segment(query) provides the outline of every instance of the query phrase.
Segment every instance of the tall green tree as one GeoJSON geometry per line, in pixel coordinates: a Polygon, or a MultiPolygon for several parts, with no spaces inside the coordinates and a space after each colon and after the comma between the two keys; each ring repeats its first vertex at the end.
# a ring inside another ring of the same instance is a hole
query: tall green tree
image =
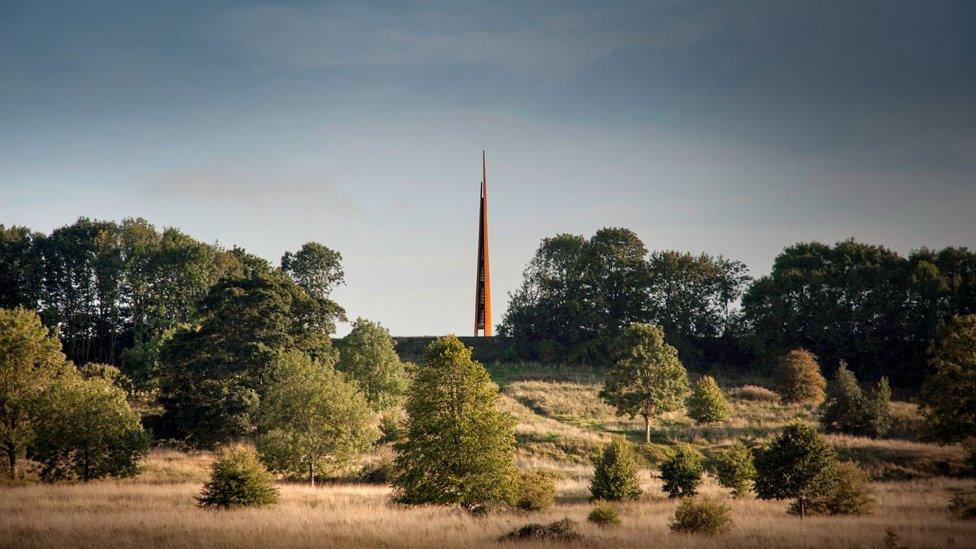
{"type": "Polygon", "coordinates": [[[342,257],[340,253],[331,249],[324,245],[316,242],[307,242],[296,252],[286,252],[281,260],[281,270],[292,277],[295,282],[311,296],[318,299],[328,299],[332,291],[335,287],[344,283],[344,271],[341,264],[342,257]]]}
{"type": "Polygon", "coordinates": [[[38,435],[32,445],[31,458],[41,464],[40,477],[46,480],[70,479],[91,480],[108,476],[123,477],[136,475],[138,469],[138,459],[147,452],[149,439],[141,425],[139,414],[132,409],[126,399],[126,393],[109,378],[98,375],[86,379],[80,375],[73,375],[56,381],[45,394],[39,416],[38,435]]]}
{"type": "Polygon", "coordinates": [[[967,315],[954,318],[939,329],[930,349],[930,374],[921,389],[919,399],[928,432],[937,439],[947,442],[957,442],[976,435],[976,315],[967,315]]]}
{"type": "Polygon", "coordinates": [[[301,475],[306,474],[310,484],[314,485],[316,473],[329,472],[346,465],[369,448],[379,435],[371,423],[373,414],[365,398],[354,383],[349,381],[326,360],[316,362],[303,352],[291,350],[281,354],[276,365],[276,378],[267,389],[261,404],[261,434],[257,439],[257,449],[272,471],[301,475]]]}
{"type": "Polygon", "coordinates": [[[754,486],[757,496],[761,499],[794,499],[799,514],[803,517],[810,502],[820,500],[829,495],[834,488],[834,484],[837,461],[835,453],[820,433],[810,426],[799,424],[793,424],[785,428],[781,434],[764,449],[758,452],[755,458],[756,477],[754,486]]]}
{"type": "Polygon", "coordinates": [[[6,227],[0,223],[0,307],[13,308],[18,306],[33,309],[37,307],[40,296],[40,286],[43,274],[43,264],[38,243],[44,236],[25,227],[16,226],[6,227]]]}
{"type": "Polygon", "coordinates": [[[160,401],[165,408],[164,423],[175,433],[186,436],[191,443],[206,447],[252,434],[256,429],[261,399],[276,373],[275,367],[280,352],[299,349],[317,360],[331,359],[334,352],[329,337],[334,329],[336,312],[321,301],[310,297],[292,281],[281,274],[258,272],[243,278],[228,278],[214,285],[200,304],[195,324],[180,330],[165,342],[160,352],[160,401]]]}
{"type": "Polygon", "coordinates": [[[336,368],[347,374],[361,389],[373,409],[379,411],[389,408],[401,402],[407,388],[408,378],[405,366],[401,361],[395,350],[395,343],[388,330],[378,323],[359,318],[353,324],[351,332],[337,345],[340,357],[336,368]]]}
{"type": "Polygon", "coordinates": [[[641,416],[644,421],[645,441],[650,442],[650,427],[652,419],[664,413],[681,409],[689,390],[686,370],[678,358],[676,349],[665,342],[663,331],[660,327],[643,324],[632,324],[618,336],[613,348],[616,362],[607,374],[600,397],[616,408],[618,414],[633,417],[641,416]]]}
{"type": "Polygon", "coordinates": [[[499,502],[514,504],[518,495],[519,478],[514,464],[515,440],[513,430],[516,421],[508,414],[499,411],[497,407],[499,392],[484,367],[471,359],[471,351],[454,336],[447,336],[432,342],[426,351],[424,361],[418,370],[406,408],[409,416],[406,440],[397,444],[398,454],[394,463],[393,483],[397,501],[414,504],[459,504],[466,507],[474,507],[499,502]]]}
{"type": "Polygon", "coordinates": [[[6,459],[9,476],[15,479],[17,475],[17,460],[24,456],[27,447],[35,442],[38,415],[44,394],[58,378],[68,375],[73,367],[67,362],[56,334],[43,326],[39,317],[34,311],[18,307],[13,309],[0,309],[0,444],[6,459]]]}

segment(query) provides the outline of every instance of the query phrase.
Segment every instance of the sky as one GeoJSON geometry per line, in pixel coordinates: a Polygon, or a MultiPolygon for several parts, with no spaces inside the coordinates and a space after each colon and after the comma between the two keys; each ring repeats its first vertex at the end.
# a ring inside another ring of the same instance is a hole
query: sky
{"type": "Polygon", "coordinates": [[[603,226],[633,229],[649,248],[721,254],[744,261],[756,277],[768,272],[774,257],[792,242],[854,238],[906,252],[921,246],[976,245],[976,1],[742,1],[238,2],[45,2],[2,0],[0,4],[0,223],[48,231],[83,216],[109,220],[143,216],[158,227],[174,226],[203,241],[242,247],[274,262],[306,241],[319,241],[343,253],[347,282],[333,294],[351,316],[381,321],[395,335],[468,334],[472,331],[481,150],[487,150],[493,311],[496,324],[541,238],[559,233],[590,235],[603,226]]]}

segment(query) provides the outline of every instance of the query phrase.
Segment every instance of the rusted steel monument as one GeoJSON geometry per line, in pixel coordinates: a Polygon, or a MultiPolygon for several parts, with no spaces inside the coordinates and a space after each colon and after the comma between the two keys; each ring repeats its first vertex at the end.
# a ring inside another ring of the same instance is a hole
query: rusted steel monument
{"type": "Polygon", "coordinates": [[[491,300],[488,238],[487,190],[486,185],[486,160],[485,151],[483,151],[483,173],[481,188],[477,257],[475,308],[474,336],[479,336],[479,329],[484,337],[492,336],[491,317],[491,300]]]}

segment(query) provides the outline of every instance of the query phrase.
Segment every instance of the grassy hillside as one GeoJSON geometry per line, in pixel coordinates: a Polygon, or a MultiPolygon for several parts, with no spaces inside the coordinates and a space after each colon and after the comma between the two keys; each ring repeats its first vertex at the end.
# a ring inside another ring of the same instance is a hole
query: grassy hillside
{"type": "MultiPolygon", "coordinates": [[[[490,369],[503,394],[501,406],[517,418],[518,461],[521,468],[547,468],[557,475],[557,506],[539,514],[503,510],[479,517],[451,507],[408,507],[391,504],[389,486],[359,483],[353,469],[331,484],[316,487],[282,482],[282,502],[273,508],[220,511],[199,510],[194,503],[213,457],[208,453],[186,453],[159,447],[143,461],[141,475],[132,479],[71,485],[26,485],[0,488],[0,547],[101,546],[106,547],[139,546],[343,546],[494,547],[499,536],[528,522],[546,522],[569,516],[578,522],[584,545],[687,547],[880,547],[891,530],[900,545],[914,547],[976,546],[976,522],[952,520],[945,509],[953,490],[976,487],[974,480],[949,476],[962,470],[963,451],[956,446],[944,447],[913,440],[918,419],[914,404],[895,402],[895,438],[879,440],[842,436],[827,437],[844,458],[856,460],[872,474],[873,513],[862,517],[819,517],[802,519],[786,514],[787,503],[748,498],[732,501],[734,528],[716,539],[672,533],[667,525],[677,503],[664,496],[654,466],[676,441],[689,442],[709,455],[742,437],[765,441],[791,420],[814,421],[814,410],[808,406],[782,405],[762,390],[742,385],[762,385],[763,379],[724,379],[721,384],[731,396],[734,416],[725,423],[698,427],[677,414],[654,423],[654,443],[645,445],[638,421],[618,417],[598,397],[602,373],[592,369],[502,363],[490,369]],[[590,459],[613,436],[628,437],[638,445],[649,466],[642,474],[643,496],[640,501],[621,506],[622,526],[608,530],[587,524],[590,459]]],[[[704,493],[727,494],[710,476],[703,485],[704,493]]],[[[367,458],[374,460],[391,451],[386,446],[367,458]]]]}

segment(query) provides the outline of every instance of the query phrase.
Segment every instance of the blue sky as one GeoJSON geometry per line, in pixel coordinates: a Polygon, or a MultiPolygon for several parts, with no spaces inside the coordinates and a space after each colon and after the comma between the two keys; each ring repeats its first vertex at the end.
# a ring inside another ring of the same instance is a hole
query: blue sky
{"type": "Polygon", "coordinates": [[[711,2],[690,1],[526,2],[6,2],[0,6],[0,222],[48,231],[84,215],[108,220],[141,215],[159,226],[176,226],[205,241],[240,245],[271,260],[311,239],[342,251],[349,281],[336,296],[351,314],[381,321],[397,335],[468,333],[472,326],[480,151],[488,149],[493,285],[496,323],[540,238],[560,232],[588,234],[605,225],[634,229],[650,248],[719,253],[744,260],[756,275],[764,273],[782,247],[801,240],[833,241],[852,237],[906,251],[923,246],[976,245],[976,3],[963,1],[711,2]]]}

